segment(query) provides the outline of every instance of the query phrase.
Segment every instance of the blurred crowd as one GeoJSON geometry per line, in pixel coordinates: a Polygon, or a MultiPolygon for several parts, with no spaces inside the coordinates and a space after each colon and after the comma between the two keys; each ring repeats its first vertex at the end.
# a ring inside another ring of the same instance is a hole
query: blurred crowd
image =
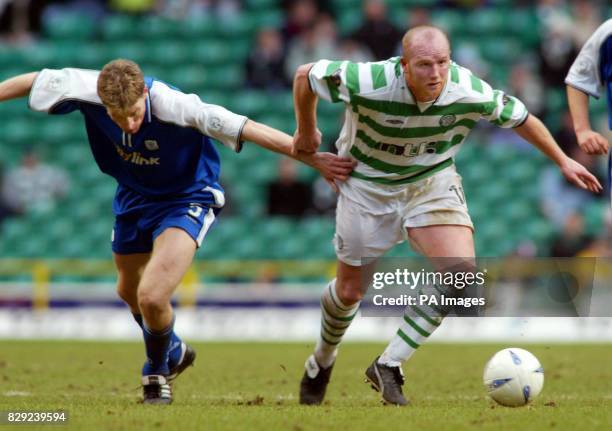
{"type": "MultiPolygon", "coordinates": [[[[281,25],[261,27],[255,34],[250,51],[244,62],[245,86],[263,91],[290,91],[294,72],[299,65],[324,58],[358,61],[377,61],[401,54],[401,38],[408,27],[424,24],[444,25],[435,21],[431,7],[407,7],[405,24],[401,26],[391,17],[385,0],[364,0],[362,6],[361,21],[350,32],[340,33],[338,23],[340,11],[335,9],[332,2],[312,0],[280,0],[279,5],[285,17],[281,25]]],[[[605,183],[605,168],[603,158],[585,156],[577,146],[570,117],[549,113],[550,94],[562,94],[566,73],[583,44],[604,19],[608,6],[605,1],[560,0],[514,1],[514,8],[534,8],[539,22],[539,41],[536,48],[513,59],[507,82],[500,82],[491,74],[492,66],[470,41],[460,40],[455,44],[451,38],[453,60],[471,69],[479,76],[522,100],[533,114],[544,119],[564,151],[589,168],[605,183]]],[[[154,14],[177,20],[206,15],[230,21],[246,13],[251,5],[248,0],[0,0],[0,36],[5,43],[28,43],[39,38],[45,21],[54,15],[77,10],[98,19],[111,13],[154,14]]],[[[612,220],[608,217],[605,222],[607,227],[594,237],[586,231],[583,209],[606,195],[596,196],[570,186],[554,166],[542,171],[539,186],[540,208],[557,232],[548,254],[553,256],[612,255],[612,220]]],[[[293,162],[283,160],[279,166],[277,179],[267,186],[268,214],[298,217],[314,214],[333,215],[335,201],[324,181],[306,182],[298,180],[293,162]]],[[[0,214],[20,214],[28,203],[10,204],[11,195],[23,197],[25,193],[12,178],[18,174],[5,173],[0,214]]],[[[469,11],[475,8],[495,7],[495,2],[484,0],[439,0],[434,7],[469,11]]],[[[486,141],[504,141],[523,149],[527,145],[508,131],[489,128],[486,141]]],[[[525,255],[540,253],[526,241],[515,252],[525,255]]],[[[67,190],[65,186],[59,185],[50,194],[58,197],[67,190]]],[[[600,131],[609,133],[600,118],[600,131]]],[[[564,99],[559,102],[562,111],[567,111],[564,99]]],[[[334,150],[329,141],[325,150],[334,150]]],[[[28,163],[24,155],[23,170],[28,163]]]]}

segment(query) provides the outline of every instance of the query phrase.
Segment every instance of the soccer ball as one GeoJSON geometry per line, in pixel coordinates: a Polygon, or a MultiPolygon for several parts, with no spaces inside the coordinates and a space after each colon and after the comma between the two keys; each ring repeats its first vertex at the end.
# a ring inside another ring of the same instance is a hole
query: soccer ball
{"type": "Polygon", "coordinates": [[[483,381],[490,397],[498,403],[505,406],[514,407],[526,405],[540,393],[543,387],[544,379],[544,371],[538,359],[532,354],[526,350],[518,348],[507,348],[496,353],[487,363],[484,370],[483,381]]]}

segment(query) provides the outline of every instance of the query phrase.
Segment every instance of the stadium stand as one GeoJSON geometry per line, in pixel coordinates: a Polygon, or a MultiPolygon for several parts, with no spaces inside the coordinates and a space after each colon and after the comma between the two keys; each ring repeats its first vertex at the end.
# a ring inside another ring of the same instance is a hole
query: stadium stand
{"type": "MultiPolygon", "coordinates": [[[[186,91],[198,93],[206,102],[219,104],[290,133],[294,130],[291,91],[272,94],[243,88],[243,65],[257,29],[267,26],[281,27],[284,17],[278,2],[271,0],[246,0],[238,21],[219,22],[207,16],[190,18],[183,23],[158,16],[108,15],[100,24],[81,14],[56,14],[45,22],[41,40],[26,47],[0,44],[0,80],[15,74],[46,67],[71,66],[96,69],[113,58],[126,57],[141,63],[146,74],[162,78],[186,91]]],[[[0,104],[2,123],[0,160],[4,166],[15,164],[24,148],[33,144],[51,161],[72,173],[72,192],[51,215],[28,214],[22,217],[7,219],[0,227],[0,258],[110,259],[109,238],[113,220],[111,205],[114,188],[112,180],[100,174],[90,154],[82,124],[74,113],[60,122],[29,111],[23,101],[0,104]]],[[[233,215],[220,218],[204,245],[198,258],[211,261],[291,259],[316,262],[334,258],[332,243],[334,221],[327,217],[309,217],[300,221],[279,217],[265,218],[264,184],[276,176],[277,162],[275,155],[247,146],[241,154],[235,155],[221,147],[223,185],[228,185],[234,207],[233,215]]],[[[540,253],[544,253],[554,232],[540,211],[535,185],[546,160],[534,151],[527,151],[502,142],[488,142],[486,129],[478,138],[471,138],[457,160],[476,229],[477,253],[483,256],[511,255],[522,240],[532,241],[540,253]]],[[[474,42],[491,67],[491,83],[504,89],[512,59],[534,52],[539,42],[538,19],[534,8],[515,8],[510,0],[494,0],[495,7],[472,10],[436,9],[431,14],[433,21],[447,29],[456,43],[474,42]]],[[[361,0],[333,0],[340,32],[347,35],[359,25],[361,18],[361,0]]],[[[321,102],[320,127],[327,138],[338,133],[342,107],[321,102]]],[[[554,91],[547,94],[547,123],[554,131],[566,107],[563,92],[554,91]]],[[[398,26],[404,27],[409,6],[432,6],[435,0],[394,1],[388,1],[392,16],[398,26]]],[[[584,210],[589,232],[596,233],[601,226],[601,203],[584,210]]],[[[301,166],[300,177],[313,182],[316,173],[301,166]]],[[[406,245],[391,251],[390,256],[411,255],[406,245]]],[[[292,275],[287,271],[284,278],[304,279],[313,276],[307,272],[292,275]]],[[[598,114],[606,108],[603,103],[594,108],[598,114]]]]}

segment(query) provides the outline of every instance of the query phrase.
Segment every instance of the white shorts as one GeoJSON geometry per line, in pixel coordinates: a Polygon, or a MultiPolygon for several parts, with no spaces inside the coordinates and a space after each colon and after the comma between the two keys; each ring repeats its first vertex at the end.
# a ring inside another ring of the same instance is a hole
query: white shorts
{"type": "Polygon", "coordinates": [[[473,225],[469,215],[460,177],[453,165],[425,179],[404,185],[391,187],[368,184],[364,186],[365,181],[351,177],[341,188],[336,214],[336,231],[334,242],[337,258],[346,264],[361,267],[363,258],[379,258],[395,245],[407,239],[407,228],[437,225],[459,225],[466,226],[473,230],[473,225]]]}

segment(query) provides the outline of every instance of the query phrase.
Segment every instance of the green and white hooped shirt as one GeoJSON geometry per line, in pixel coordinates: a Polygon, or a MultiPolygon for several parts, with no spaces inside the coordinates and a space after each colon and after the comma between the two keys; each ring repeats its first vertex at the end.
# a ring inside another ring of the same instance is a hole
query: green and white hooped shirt
{"type": "Polygon", "coordinates": [[[520,126],[526,119],[529,113],[523,103],[516,98],[494,89],[488,84],[457,64],[451,62],[447,82],[440,96],[432,103],[417,103],[407,86],[399,56],[385,61],[365,63],[321,60],[314,64],[309,74],[310,87],[319,97],[332,102],[344,102],[346,106],[344,126],[336,143],[340,155],[353,157],[359,162],[351,176],[376,184],[391,186],[407,184],[426,178],[441,170],[454,164],[454,157],[477,121],[483,118],[496,125],[506,128],[520,126]]]}

